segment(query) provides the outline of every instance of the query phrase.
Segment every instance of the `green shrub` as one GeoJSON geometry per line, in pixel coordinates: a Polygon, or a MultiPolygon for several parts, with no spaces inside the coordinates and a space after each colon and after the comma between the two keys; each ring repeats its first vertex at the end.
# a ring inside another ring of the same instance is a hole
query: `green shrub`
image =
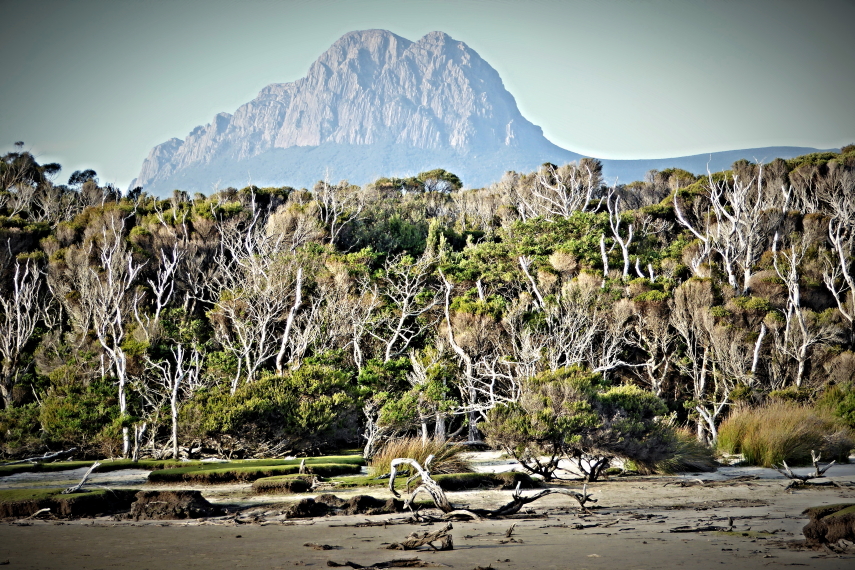
{"type": "Polygon", "coordinates": [[[76,384],[53,387],[43,399],[39,412],[39,422],[41,426],[43,441],[48,445],[65,448],[76,446],[85,452],[95,447],[99,447],[104,438],[109,438],[114,430],[113,424],[119,417],[117,390],[110,381],[98,380],[85,385],[76,384]]]}
{"type": "Polygon", "coordinates": [[[432,476],[444,491],[457,491],[484,488],[515,489],[518,483],[522,489],[530,489],[540,487],[540,482],[534,479],[528,474],[519,472],[505,472],[501,473],[461,473],[432,476]]]}
{"type": "Polygon", "coordinates": [[[424,444],[420,438],[403,438],[388,441],[372,458],[369,464],[369,475],[376,477],[390,472],[392,460],[396,458],[407,458],[416,459],[424,468],[425,462],[430,455],[434,456],[429,468],[431,474],[465,473],[473,470],[461,455],[466,451],[463,447],[444,444],[429,440],[424,444]]]}
{"type": "Polygon", "coordinates": [[[854,444],[852,432],[842,419],[833,416],[830,412],[790,401],[779,400],[764,406],[752,408],[747,406],[737,407],[719,428],[717,447],[719,451],[730,453],[742,453],[747,464],[771,467],[785,461],[790,465],[809,465],[811,461],[811,450],[820,453],[824,459],[846,462],[854,444]]]}
{"type": "Polygon", "coordinates": [[[356,431],[357,401],[355,390],[348,374],[325,365],[305,364],[297,370],[283,376],[266,375],[253,382],[241,385],[233,396],[224,389],[200,394],[195,402],[186,405],[183,414],[184,421],[201,416],[200,428],[210,437],[228,435],[251,444],[271,444],[295,450],[314,450],[345,441],[356,431]]]}
{"type": "Polygon", "coordinates": [[[503,449],[517,459],[527,471],[541,475],[547,480],[552,479],[562,457],[573,460],[587,480],[596,480],[615,457],[631,460],[650,470],[671,454],[671,430],[657,419],[668,411],[663,401],[651,393],[632,385],[604,388],[600,375],[575,367],[544,373],[524,383],[520,399],[515,403],[498,406],[489,412],[484,428],[489,445],[503,449]]]}
{"type": "Polygon", "coordinates": [[[830,412],[837,417],[841,418],[851,429],[855,429],[855,386],[851,383],[847,382],[845,383],[832,385],[826,388],[826,389],[817,401],[817,407],[830,412]]]}
{"type": "Polygon", "coordinates": [[[654,470],[657,473],[669,474],[685,472],[710,472],[716,470],[715,454],[712,449],[703,443],[699,442],[694,433],[686,429],[677,429],[672,432],[671,449],[670,456],[656,463],[654,470]]]}

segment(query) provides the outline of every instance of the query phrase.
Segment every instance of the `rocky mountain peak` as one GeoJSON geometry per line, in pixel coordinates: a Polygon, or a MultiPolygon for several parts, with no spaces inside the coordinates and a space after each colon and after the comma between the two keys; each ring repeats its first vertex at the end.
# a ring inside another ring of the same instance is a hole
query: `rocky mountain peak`
{"type": "MultiPolygon", "coordinates": [[[[219,113],[210,124],[195,128],[179,145],[172,140],[151,150],[135,183],[153,192],[171,190],[170,186],[208,192],[213,184],[232,184],[237,172],[246,177],[247,167],[270,163],[272,154],[305,155],[308,149],[321,149],[315,157],[333,164],[316,164],[315,181],[328,169],[355,182],[368,182],[370,177],[418,171],[429,156],[434,156],[432,167],[456,165],[465,182],[480,184],[488,181],[466,176],[466,157],[484,162],[500,152],[505,165],[491,168],[490,178],[497,179],[505,169],[517,167],[512,157],[532,153],[538,157],[524,160],[533,166],[564,151],[548,142],[540,129],[522,117],[511,94],[506,90],[497,72],[467,45],[437,30],[414,42],[385,30],[353,31],[341,37],[311,65],[305,78],[289,83],[272,84],[262,89],[258,96],[231,114],[219,113]],[[365,171],[365,159],[352,160],[357,153],[368,156],[379,153],[385,156],[372,173],[365,171]]],[[[296,180],[285,172],[281,180],[264,165],[265,172],[252,172],[252,178],[274,184],[311,185],[312,180],[296,180]]],[[[300,169],[311,169],[301,158],[300,169]]]]}

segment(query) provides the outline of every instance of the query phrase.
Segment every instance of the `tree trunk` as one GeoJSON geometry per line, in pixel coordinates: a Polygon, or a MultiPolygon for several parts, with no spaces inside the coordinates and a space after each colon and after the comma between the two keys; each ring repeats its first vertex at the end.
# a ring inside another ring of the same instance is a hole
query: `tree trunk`
{"type": "Polygon", "coordinates": [[[445,415],[441,412],[436,412],[436,418],[434,439],[436,443],[445,443],[446,439],[446,420],[445,415]]]}

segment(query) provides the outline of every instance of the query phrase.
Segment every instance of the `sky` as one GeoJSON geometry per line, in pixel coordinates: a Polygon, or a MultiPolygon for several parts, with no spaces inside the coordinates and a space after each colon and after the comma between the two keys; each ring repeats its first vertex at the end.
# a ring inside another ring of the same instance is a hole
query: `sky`
{"type": "Polygon", "coordinates": [[[217,112],[232,112],[269,84],[293,81],[305,76],[310,64],[344,33],[361,29],[382,28],[414,41],[437,29],[469,45],[497,70],[526,118],[542,127],[547,138],[562,147],[585,155],[614,159],[661,158],[761,146],[803,146],[833,148],[855,142],[855,0],[603,0],[593,1],[551,0],[1,0],[0,47],[4,58],[0,78],[0,152],[9,152],[19,140],[43,162],[62,163],[61,183],[76,169],[94,168],[102,181],[126,188],[152,147],[173,137],[184,138],[194,127],[209,123],[217,112]]]}

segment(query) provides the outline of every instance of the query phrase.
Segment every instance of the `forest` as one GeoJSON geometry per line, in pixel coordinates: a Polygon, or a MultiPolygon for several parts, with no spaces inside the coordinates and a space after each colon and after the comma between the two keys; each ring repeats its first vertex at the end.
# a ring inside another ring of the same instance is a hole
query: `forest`
{"type": "Polygon", "coordinates": [[[853,446],[855,401],[855,147],[761,164],[739,161],[728,171],[696,174],[677,169],[649,172],[645,181],[613,186],[604,185],[599,161],[588,159],[565,165],[545,164],[532,173],[510,172],[491,186],[467,190],[456,175],[438,168],[409,178],[382,178],[363,187],[321,180],[312,188],[224,188],[208,196],[176,190],[166,199],[101,184],[93,170],[75,172],[61,185],[58,164],[41,164],[21,144],[0,159],[0,458],[16,458],[74,447],[90,457],[276,457],[358,447],[371,457],[384,442],[407,436],[438,442],[485,442],[506,451],[547,479],[560,458],[586,459],[593,478],[616,457],[656,466],[690,445],[749,455],[750,440],[770,425],[786,454],[816,449],[845,461],[853,446]]]}

